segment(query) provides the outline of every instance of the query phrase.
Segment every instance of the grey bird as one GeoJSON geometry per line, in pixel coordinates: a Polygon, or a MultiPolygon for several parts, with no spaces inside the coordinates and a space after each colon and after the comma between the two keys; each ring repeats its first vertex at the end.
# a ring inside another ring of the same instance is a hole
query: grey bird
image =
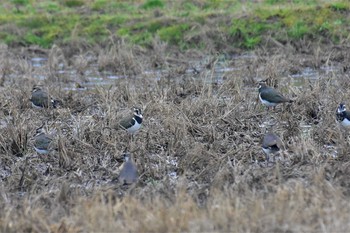
{"type": "Polygon", "coordinates": [[[344,127],[349,127],[350,125],[350,112],[346,110],[346,107],[344,103],[340,103],[336,113],[336,118],[340,124],[344,127]]]}
{"type": "Polygon", "coordinates": [[[268,164],[270,157],[270,155],[273,155],[277,153],[281,150],[283,145],[281,139],[275,134],[271,132],[269,132],[265,134],[262,140],[262,149],[264,152],[266,156],[266,161],[268,164]]]}
{"type": "Polygon", "coordinates": [[[34,138],[34,149],[35,149],[37,153],[42,154],[49,154],[52,148],[52,140],[51,136],[48,135],[43,132],[40,132],[40,130],[34,138]]]}
{"type": "Polygon", "coordinates": [[[48,95],[47,92],[43,91],[39,86],[34,86],[32,90],[32,94],[30,100],[32,102],[32,106],[36,108],[49,108],[51,107],[56,108],[58,104],[59,104],[57,100],[55,100],[48,95]]]}
{"type": "Polygon", "coordinates": [[[118,178],[120,183],[123,185],[129,185],[137,182],[139,174],[138,176],[138,174],[137,167],[132,157],[129,153],[125,153],[123,154],[124,158],[124,162],[123,164],[118,178]]]}
{"type": "Polygon", "coordinates": [[[264,81],[259,81],[259,98],[262,103],[263,104],[269,108],[270,107],[275,107],[277,104],[289,102],[290,103],[294,101],[285,97],[279,92],[275,89],[271,87],[267,86],[265,79],[264,81]]]}
{"type": "Polygon", "coordinates": [[[125,130],[129,133],[131,134],[135,134],[140,128],[143,120],[143,115],[142,117],[141,109],[137,108],[134,107],[133,110],[134,111],[132,116],[126,117],[119,121],[119,126],[120,128],[125,130]]]}

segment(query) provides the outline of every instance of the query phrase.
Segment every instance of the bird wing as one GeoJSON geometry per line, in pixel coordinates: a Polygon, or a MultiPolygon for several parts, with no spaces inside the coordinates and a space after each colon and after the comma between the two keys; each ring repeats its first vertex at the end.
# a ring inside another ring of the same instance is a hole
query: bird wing
{"type": "Polygon", "coordinates": [[[49,146],[52,141],[52,138],[51,138],[44,134],[42,134],[36,137],[34,142],[34,146],[40,149],[48,149],[49,146]]]}
{"type": "Polygon", "coordinates": [[[47,93],[42,91],[38,91],[33,93],[32,92],[32,96],[30,100],[35,104],[35,105],[44,107],[48,107],[48,105],[50,101],[49,97],[47,93]]]}
{"type": "Polygon", "coordinates": [[[346,119],[350,120],[350,112],[348,111],[343,111],[339,113],[337,111],[336,114],[336,119],[339,121],[343,121],[346,117],[346,119]]]}
{"type": "Polygon", "coordinates": [[[119,127],[123,129],[126,129],[132,127],[133,124],[135,123],[133,117],[127,117],[123,119],[119,122],[119,127]]]}
{"type": "Polygon", "coordinates": [[[269,140],[271,141],[266,141],[263,143],[263,147],[266,148],[274,146],[278,143],[277,142],[276,140],[269,140]]]}
{"type": "Polygon", "coordinates": [[[349,111],[345,111],[343,116],[349,120],[350,118],[350,112],[349,111]]]}
{"type": "Polygon", "coordinates": [[[269,133],[267,134],[266,134],[263,140],[263,147],[267,148],[268,147],[277,146],[279,149],[281,145],[281,139],[280,141],[279,137],[274,134],[270,133],[269,133]]]}
{"type": "Polygon", "coordinates": [[[291,101],[285,97],[280,93],[276,90],[272,88],[266,88],[265,90],[261,91],[261,93],[260,94],[262,99],[266,99],[277,103],[287,102],[291,101]]]}

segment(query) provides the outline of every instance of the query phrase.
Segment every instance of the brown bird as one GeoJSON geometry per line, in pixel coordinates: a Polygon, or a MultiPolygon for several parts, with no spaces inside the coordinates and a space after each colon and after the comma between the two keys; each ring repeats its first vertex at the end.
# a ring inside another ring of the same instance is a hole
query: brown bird
{"type": "Polygon", "coordinates": [[[124,162],[118,178],[120,183],[123,185],[129,185],[137,182],[139,174],[138,176],[138,174],[137,167],[132,157],[129,153],[124,153],[124,162]]]}
{"type": "Polygon", "coordinates": [[[266,156],[266,160],[268,164],[270,157],[270,155],[273,155],[277,153],[282,149],[283,145],[281,139],[275,134],[271,132],[269,132],[265,134],[262,141],[262,148],[266,156]]]}

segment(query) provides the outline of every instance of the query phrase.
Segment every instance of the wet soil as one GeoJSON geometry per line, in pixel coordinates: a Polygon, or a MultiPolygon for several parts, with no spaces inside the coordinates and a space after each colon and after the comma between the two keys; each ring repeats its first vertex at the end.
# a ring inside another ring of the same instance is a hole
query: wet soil
{"type": "MultiPolygon", "coordinates": [[[[349,199],[349,146],[347,130],[340,127],[335,118],[335,110],[340,102],[349,103],[349,46],[324,48],[316,47],[303,52],[289,48],[267,51],[263,49],[236,54],[207,55],[190,51],[185,54],[168,55],[159,51],[146,55],[137,50],[114,50],[85,53],[68,58],[60,48],[54,48],[40,54],[29,51],[20,53],[5,47],[1,50],[1,68],[2,72],[0,114],[0,150],[1,206],[9,212],[0,214],[4,230],[25,230],[25,224],[14,226],[8,220],[16,216],[22,221],[31,214],[20,212],[27,208],[49,214],[41,223],[31,223],[32,231],[41,231],[45,225],[62,224],[63,220],[75,216],[83,200],[84,205],[91,201],[102,202],[96,197],[111,198],[115,201],[130,197],[145,203],[152,203],[154,197],[171,206],[179,200],[179,189],[184,191],[193,201],[192,205],[202,209],[211,205],[219,189],[228,200],[233,195],[241,198],[244,202],[254,197],[266,200],[288,186],[293,193],[300,187],[320,191],[320,200],[325,200],[334,193],[325,190],[326,183],[341,196],[336,205],[349,199]],[[268,83],[293,100],[293,104],[282,104],[269,111],[258,100],[257,82],[266,78],[268,83]],[[132,152],[140,174],[139,180],[134,186],[119,185],[117,178],[122,164],[122,155],[124,151],[132,152]],[[62,101],[62,106],[56,109],[33,109],[29,101],[32,86],[40,83],[52,97],[62,101]],[[282,140],[286,149],[273,162],[267,163],[261,147],[261,138],[271,128],[282,140]],[[132,137],[117,127],[120,118],[132,114],[132,106],[141,107],[144,119],[141,130],[132,137]],[[32,141],[37,128],[43,127],[54,136],[54,149],[47,155],[40,155],[35,152],[32,141]]],[[[92,227],[83,227],[77,219],[67,224],[86,231],[99,229],[92,227]]],[[[33,220],[42,215],[34,215],[33,220]]],[[[122,230],[133,229],[127,226],[122,230]]]]}

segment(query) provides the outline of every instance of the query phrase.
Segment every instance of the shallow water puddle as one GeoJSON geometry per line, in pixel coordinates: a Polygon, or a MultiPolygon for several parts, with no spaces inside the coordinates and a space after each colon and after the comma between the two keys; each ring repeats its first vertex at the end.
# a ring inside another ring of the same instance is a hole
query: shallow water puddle
{"type": "MultiPolygon", "coordinates": [[[[232,73],[246,68],[247,61],[257,59],[257,55],[246,53],[248,54],[225,56],[219,56],[213,64],[214,67],[210,68],[207,67],[210,62],[210,58],[209,57],[201,61],[193,61],[192,68],[185,69],[185,75],[199,80],[200,78],[205,76],[204,83],[209,83],[222,84],[227,73],[232,73]],[[196,75],[203,72],[206,73],[200,77],[196,75]]],[[[88,69],[84,71],[83,81],[76,79],[79,79],[78,71],[70,68],[65,68],[64,64],[60,64],[57,72],[59,75],[63,75],[73,82],[83,82],[84,86],[91,88],[97,85],[101,86],[114,84],[115,80],[131,78],[130,76],[122,75],[107,71],[98,71],[98,64],[91,64],[88,69]]],[[[340,69],[340,67],[334,66],[322,66],[319,71],[316,70],[309,67],[304,68],[301,72],[283,77],[281,78],[291,80],[293,85],[298,86],[302,85],[304,83],[303,79],[312,80],[317,80],[320,76],[320,72],[327,73],[336,71],[340,69]]],[[[48,59],[44,57],[33,57],[30,61],[34,69],[34,77],[40,80],[44,80],[47,74],[41,73],[39,69],[46,65],[47,65],[48,59]]],[[[166,70],[147,70],[134,78],[139,78],[145,76],[151,80],[158,81],[168,73],[166,70]]],[[[81,90],[76,88],[68,82],[67,86],[64,88],[67,90],[81,90]]]]}
{"type": "Polygon", "coordinates": [[[46,63],[48,59],[43,57],[35,57],[30,60],[31,61],[31,65],[34,67],[41,67],[46,63]]]}

